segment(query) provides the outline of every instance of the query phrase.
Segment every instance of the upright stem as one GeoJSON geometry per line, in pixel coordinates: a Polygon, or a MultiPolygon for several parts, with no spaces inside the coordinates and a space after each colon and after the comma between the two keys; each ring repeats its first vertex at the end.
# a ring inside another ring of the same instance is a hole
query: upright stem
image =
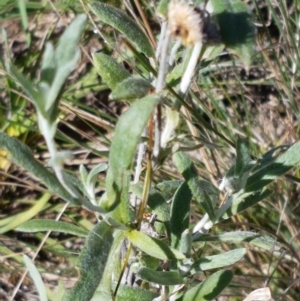
{"type": "Polygon", "coordinates": [[[180,92],[181,94],[185,94],[189,86],[197,64],[202,48],[202,44],[201,42],[197,42],[194,47],[193,50],[190,60],[183,76],[180,85],[180,92]]]}

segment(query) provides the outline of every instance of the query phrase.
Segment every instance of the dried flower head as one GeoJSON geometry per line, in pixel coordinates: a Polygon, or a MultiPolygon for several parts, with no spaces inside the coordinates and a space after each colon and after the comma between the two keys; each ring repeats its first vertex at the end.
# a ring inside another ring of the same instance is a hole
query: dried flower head
{"type": "Polygon", "coordinates": [[[216,25],[212,21],[209,13],[204,9],[206,8],[195,7],[191,5],[187,2],[183,0],[174,0],[169,3],[168,12],[169,31],[170,35],[176,38],[181,39],[183,45],[193,45],[198,42],[207,43],[216,43],[220,42],[220,37],[218,29],[216,25]]]}
{"type": "Polygon", "coordinates": [[[170,35],[181,40],[184,45],[192,45],[202,40],[202,30],[201,32],[202,25],[202,21],[201,17],[194,7],[183,0],[174,0],[169,3],[168,9],[168,13],[169,31],[170,35]]]}

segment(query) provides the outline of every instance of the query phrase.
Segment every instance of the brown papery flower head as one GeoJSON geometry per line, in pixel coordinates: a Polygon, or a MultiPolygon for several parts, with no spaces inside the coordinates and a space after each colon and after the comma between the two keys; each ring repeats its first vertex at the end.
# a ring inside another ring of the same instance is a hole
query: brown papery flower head
{"type": "Polygon", "coordinates": [[[202,30],[203,24],[203,20],[198,12],[195,7],[183,0],[174,0],[169,3],[168,10],[168,24],[169,32],[172,37],[177,38],[181,40],[183,45],[193,45],[198,42],[201,42],[203,37],[202,30]]]}

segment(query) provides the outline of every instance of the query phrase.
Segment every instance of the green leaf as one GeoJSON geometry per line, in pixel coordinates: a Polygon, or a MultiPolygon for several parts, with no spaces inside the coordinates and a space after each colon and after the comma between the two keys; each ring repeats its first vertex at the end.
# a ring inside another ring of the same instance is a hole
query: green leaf
{"type": "MultiPolygon", "coordinates": [[[[61,89],[70,73],[73,71],[80,57],[80,51],[78,45],[79,40],[85,26],[86,18],[85,14],[81,14],[76,17],[64,32],[60,39],[57,47],[54,53],[54,62],[56,69],[55,75],[51,84],[51,88],[46,98],[45,111],[47,111],[52,108],[59,94],[61,89]]],[[[49,63],[45,62],[44,65],[49,66],[49,63]]],[[[45,79],[49,79],[48,74],[45,79]]],[[[46,57],[44,58],[48,60],[50,58],[46,57]]],[[[41,81],[45,80],[42,77],[41,81]]]]}
{"type": "Polygon", "coordinates": [[[235,53],[237,54],[247,67],[249,67],[251,63],[252,56],[254,52],[254,41],[255,31],[247,5],[240,0],[210,0],[213,8],[213,14],[219,26],[221,36],[224,44],[235,53]]]}
{"type": "Polygon", "coordinates": [[[235,170],[235,176],[240,177],[238,176],[242,176],[242,174],[245,169],[249,164],[251,160],[250,148],[248,139],[238,137],[237,144],[236,148],[237,154],[235,170]]]}
{"type": "MultiPolygon", "coordinates": [[[[124,285],[120,285],[116,298],[116,301],[152,301],[155,299],[154,298],[158,297],[158,294],[153,292],[152,291],[139,288],[135,288],[128,286],[124,285]]],[[[111,300],[111,295],[106,294],[101,291],[97,291],[95,295],[91,300],[92,301],[100,301],[111,300]]]]}
{"type": "Polygon", "coordinates": [[[86,186],[87,185],[87,181],[88,173],[84,165],[81,164],[79,168],[81,179],[83,186],[86,186]]]}
{"type": "Polygon", "coordinates": [[[71,196],[61,185],[53,173],[39,163],[34,157],[29,147],[18,140],[0,132],[0,148],[7,150],[9,152],[10,158],[14,163],[28,171],[34,176],[47,186],[48,189],[56,194],[63,199],[73,204],[80,205],[80,201],[71,196]]]}
{"type": "Polygon", "coordinates": [[[34,264],[28,256],[24,254],[23,257],[23,259],[31,277],[34,283],[38,293],[40,301],[48,301],[46,290],[41,276],[38,270],[34,264]]]}
{"type": "Polygon", "coordinates": [[[182,284],[183,280],[179,272],[175,271],[166,272],[160,271],[156,271],[152,269],[148,268],[140,268],[137,272],[137,276],[138,276],[143,280],[148,281],[146,282],[151,282],[162,285],[173,285],[182,284]]]}
{"type": "Polygon", "coordinates": [[[23,29],[26,35],[26,41],[28,48],[29,48],[31,41],[31,36],[29,31],[28,28],[29,25],[27,12],[26,7],[26,1],[24,0],[19,0],[17,1],[18,5],[21,19],[23,29]]]}
{"type": "Polygon", "coordinates": [[[217,218],[218,217],[217,221],[220,222],[229,218],[232,216],[237,214],[245,210],[271,195],[272,191],[265,189],[261,191],[257,191],[256,193],[246,193],[242,194],[238,193],[232,196],[232,199],[226,203],[220,208],[218,210],[216,214],[217,218]],[[224,211],[224,207],[225,209],[225,214],[224,211]]]}
{"type": "Polygon", "coordinates": [[[249,177],[245,189],[247,191],[254,191],[258,190],[262,188],[273,181],[273,180],[282,175],[295,166],[300,162],[300,141],[287,148],[287,150],[277,157],[273,157],[274,153],[269,151],[267,154],[267,158],[258,163],[258,167],[255,167],[256,171],[249,177]],[[271,159],[270,156],[274,158],[271,159]]]}
{"type": "Polygon", "coordinates": [[[103,80],[108,86],[111,89],[115,88],[116,85],[121,82],[127,78],[131,76],[131,74],[122,66],[114,59],[109,56],[105,54],[100,52],[97,52],[92,54],[94,64],[96,69],[98,73],[102,78],[103,80]]]}
{"type": "Polygon", "coordinates": [[[164,197],[167,200],[171,199],[176,191],[179,187],[184,181],[182,180],[173,180],[169,181],[164,181],[160,183],[157,184],[156,187],[164,197]]]}
{"type": "Polygon", "coordinates": [[[251,161],[250,148],[248,139],[242,138],[239,137],[237,141],[236,148],[237,155],[236,160],[236,164],[230,168],[223,179],[221,184],[219,187],[220,190],[226,189],[230,194],[237,192],[245,188],[249,175],[253,169],[255,165],[254,161],[251,161]]]}
{"type": "Polygon", "coordinates": [[[171,238],[171,247],[178,249],[180,245],[181,236],[184,231],[189,228],[190,212],[190,204],[192,197],[191,191],[189,187],[185,181],[182,184],[175,193],[171,208],[170,226],[171,238]]]}
{"type": "Polygon", "coordinates": [[[176,250],[169,247],[168,245],[161,241],[136,230],[126,232],[126,236],[131,242],[131,243],[141,250],[147,254],[159,259],[163,260],[172,259],[184,259],[185,257],[183,254],[176,250]]]}
{"type": "Polygon", "coordinates": [[[93,167],[93,168],[88,175],[87,179],[86,181],[87,185],[92,185],[90,184],[94,183],[95,178],[99,175],[98,174],[106,170],[108,166],[106,163],[100,163],[93,167]]]}
{"type": "Polygon", "coordinates": [[[124,80],[116,85],[112,91],[112,92],[109,97],[112,100],[131,100],[143,97],[147,95],[152,87],[150,83],[144,79],[142,78],[137,78],[129,77],[124,80]]]}
{"type": "Polygon", "coordinates": [[[48,231],[55,231],[67,234],[70,234],[78,236],[84,236],[84,237],[88,235],[88,231],[83,228],[76,226],[72,224],[61,221],[57,221],[48,219],[36,219],[25,222],[15,229],[24,232],[29,232],[29,233],[33,232],[48,231]]]}
{"type": "Polygon", "coordinates": [[[135,21],[130,18],[121,10],[106,4],[98,2],[93,1],[90,5],[89,3],[90,8],[101,21],[113,27],[119,31],[131,42],[136,45],[138,49],[142,52],[148,57],[154,57],[154,51],[149,39],[141,29],[136,23],[135,21]]]}
{"type": "Polygon", "coordinates": [[[90,233],[86,241],[84,248],[81,253],[79,257],[79,263],[78,263],[80,274],[80,278],[72,289],[64,296],[63,301],[89,301],[93,297],[94,293],[98,286],[102,277],[112,245],[114,240],[112,235],[113,231],[113,228],[109,226],[106,222],[102,221],[96,225],[90,233]]]}
{"type": "Polygon", "coordinates": [[[233,264],[243,258],[246,253],[246,249],[244,248],[241,248],[237,249],[220,254],[216,255],[202,257],[194,262],[191,272],[195,273],[199,271],[204,271],[212,269],[220,268],[228,266],[233,264]]]}
{"type": "Polygon", "coordinates": [[[138,143],[139,143],[142,133],[147,123],[151,116],[154,109],[158,103],[159,97],[151,95],[135,101],[125,114],[120,118],[116,126],[115,134],[111,144],[109,159],[109,167],[106,180],[107,195],[108,199],[106,203],[102,205],[109,210],[113,209],[120,203],[115,214],[114,218],[126,224],[131,221],[129,210],[129,198],[128,194],[129,190],[129,183],[132,164],[138,143]]]}
{"type": "Polygon", "coordinates": [[[219,193],[218,189],[213,186],[210,182],[204,180],[200,180],[196,169],[188,155],[182,152],[178,152],[173,155],[173,160],[176,166],[179,171],[183,176],[187,182],[190,189],[191,189],[192,193],[195,198],[208,214],[211,220],[214,220],[215,217],[214,208],[218,199],[219,193]]]}
{"type": "Polygon", "coordinates": [[[202,283],[191,289],[185,293],[177,300],[180,301],[193,301],[197,300],[206,301],[210,301],[217,297],[221,293],[225,287],[229,285],[233,277],[233,272],[228,270],[222,270],[224,271],[219,271],[213,274],[209,277],[202,283]]]}
{"type": "Polygon", "coordinates": [[[18,70],[14,65],[10,64],[8,67],[8,73],[10,73],[17,83],[25,92],[29,97],[30,100],[40,112],[44,112],[43,98],[41,93],[40,93],[35,85],[20,72],[18,70]]]}
{"type": "Polygon", "coordinates": [[[281,244],[277,242],[274,238],[271,237],[266,235],[262,235],[258,233],[247,231],[233,231],[231,232],[227,232],[217,235],[204,235],[196,239],[198,241],[216,241],[232,243],[236,243],[245,242],[269,251],[279,251],[281,248],[281,244]]]}
{"type": "Polygon", "coordinates": [[[188,48],[183,51],[182,50],[182,55],[183,61],[175,65],[171,72],[167,75],[166,80],[168,83],[172,85],[172,83],[176,81],[182,77],[187,67],[191,57],[193,50],[193,48],[188,48]]]}
{"type": "Polygon", "coordinates": [[[104,272],[97,290],[101,290],[101,292],[106,293],[109,297],[115,289],[116,285],[116,280],[120,277],[122,269],[122,252],[125,248],[122,248],[122,244],[125,238],[124,231],[120,231],[116,230],[114,233],[114,239],[107,262],[105,267],[104,272]]]}
{"type": "Polygon", "coordinates": [[[51,84],[55,75],[56,65],[54,56],[55,54],[54,48],[52,44],[53,43],[47,42],[45,47],[45,51],[44,51],[41,69],[41,79],[49,85],[51,84]]]}
{"type": "Polygon", "coordinates": [[[172,0],[161,0],[158,5],[157,7],[157,11],[162,17],[167,18],[168,12],[168,8],[169,2],[172,0]]]}
{"type": "MultiPolygon", "coordinates": [[[[153,213],[157,215],[157,218],[160,222],[154,224],[156,231],[160,234],[164,235],[166,230],[169,231],[169,228],[168,223],[170,219],[170,207],[169,205],[163,196],[160,192],[153,188],[150,188],[149,194],[148,197],[147,206],[151,209],[153,213]]],[[[130,188],[130,192],[133,192],[138,198],[142,198],[143,190],[143,183],[136,183],[138,184],[131,185],[130,188]]]]}

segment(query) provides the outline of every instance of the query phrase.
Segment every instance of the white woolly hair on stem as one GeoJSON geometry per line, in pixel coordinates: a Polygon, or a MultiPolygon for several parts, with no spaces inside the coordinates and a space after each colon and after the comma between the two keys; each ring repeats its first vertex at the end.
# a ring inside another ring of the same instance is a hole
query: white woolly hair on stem
{"type": "MultiPolygon", "coordinates": [[[[168,24],[165,21],[166,25],[165,23],[166,28],[162,28],[162,39],[160,52],[159,59],[159,68],[157,78],[155,82],[155,91],[161,98],[161,95],[165,86],[165,81],[166,75],[168,68],[168,53],[170,41],[170,35],[167,29],[168,24]]],[[[159,117],[155,119],[155,132],[154,139],[153,156],[156,160],[157,159],[159,155],[161,146],[160,145],[161,133],[160,124],[160,120],[157,119],[161,117],[159,117]]],[[[159,106],[156,110],[157,114],[156,114],[158,117],[159,110],[159,106]]]]}
{"type": "MultiPolygon", "coordinates": [[[[142,170],[142,165],[143,159],[145,152],[146,147],[145,142],[140,142],[138,146],[137,156],[135,170],[133,183],[136,184],[140,181],[139,180],[142,170]]],[[[132,193],[130,197],[130,201],[131,205],[135,207],[140,204],[138,204],[138,199],[136,195],[137,194],[132,193]]],[[[145,129],[143,133],[145,135],[146,133],[145,129]]]]}
{"type": "Polygon", "coordinates": [[[161,55],[162,48],[163,42],[167,31],[168,25],[168,23],[165,19],[162,23],[161,28],[161,32],[158,42],[155,55],[156,60],[159,61],[159,59],[161,55]]]}
{"type": "Polygon", "coordinates": [[[173,46],[170,54],[169,61],[169,65],[171,66],[173,65],[175,60],[175,56],[178,50],[181,45],[181,40],[178,40],[173,46]]]}
{"type": "Polygon", "coordinates": [[[170,35],[168,31],[166,31],[162,42],[161,50],[159,60],[159,68],[157,78],[155,84],[155,91],[158,95],[159,94],[162,92],[165,85],[165,79],[166,73],[168,69],[168,52],[170,39],[170,35]]]}
{"type": "Polygon", "coordinates": [[[187,67],[181,80],[180,87],[180,93],[185,94],[189,86],[197,64],[199,56],[201,52],[202,48],[202,42],[199,42],[195,43],[192,54],[187,67]]]}

